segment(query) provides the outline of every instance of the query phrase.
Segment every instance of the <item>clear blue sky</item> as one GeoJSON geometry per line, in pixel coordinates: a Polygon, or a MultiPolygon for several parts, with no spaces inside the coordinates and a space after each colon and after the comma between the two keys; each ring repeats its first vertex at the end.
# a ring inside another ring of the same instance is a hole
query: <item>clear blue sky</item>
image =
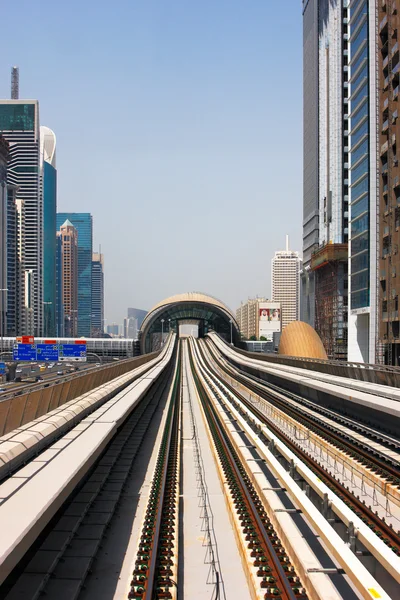
{"type": "Polygon", "coordinates": [[[270,294],[270,260],[275,250],[282,248],[288,232],[293,250],[301,250],[302,206],[302,21],[300,0],[273,2],[269,0],[131,0],[71,0],[67,2],[16,0],[3,5],[0,84],[0,97],[9,97],[10,68],[14,63],[20,67],[20,97],[39,98],[41,123],[54,129],[57,136],[58,202],[59,211],[89,211],[93,214],[95,245],[101,244],[106,266],[106,318],[121,323],[128,305],[147,309],[166,296],[185,291],[202,291],[216,296],[234,308],[249,296],[270,294]]]}

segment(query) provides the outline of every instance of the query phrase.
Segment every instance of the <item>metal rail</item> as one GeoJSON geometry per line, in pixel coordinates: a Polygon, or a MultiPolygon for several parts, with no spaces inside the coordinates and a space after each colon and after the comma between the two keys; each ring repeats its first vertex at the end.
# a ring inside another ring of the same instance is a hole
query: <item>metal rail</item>
{"type": "MultiPolygon", "coordinates": [[[[259,418],[263,423],[267,424],[273,433],[282,441],[321,478],[321,480],[352,508],[357,515],[364,520],[366,519],[369,525],[396,554],[400,557],[400,536],[378,516],[361,501],[353,495],[350,491],[300,448],[274,424],[274,422],[258,409],[234,387],[225,381],[224,384],[230,391],[240,398],[241,402],[259,418]]],[[[261,383],[257,385],[249,381],[239,373],[235,373],[235,377],[238,381],[242,381],[252,391],[269,402],[276,400],[271,391],[267,391],[261,383]]],[[[223,363],[219,361],[219,366],[225,373],[229,373],[228,369],[223,363]]],[[[284,408],[287,413],[287,408],[281,401],[280,408],[284,408]]],[[[370,462],[374,463],[374,457],[368,455],[370,462]]],[[[213,367],[209,364],[209,369],[215,373],[213,367]]],[[[352,448],[353,453],[359,451],[352,448]]]]}
{"type": "Polygon", "coordinates": [[[252,549],[252,554],[255,558],[254,566],[258,567],[257,575],[261,578],[260,586],[265,592],[265,598],[277,596],[284,600],[295,600],[301,598],[307,598],[304,588],[298,583],[299,579],[291,566],[287,557],[266,513],[261,500],[247,475],[243,466],[233,446],[221,425],[219,418],[201,382],[194,365],[193,355],[190,350],[190,359],[195,382],[226,479],[241,521],[244,535],[249,542],[248,547],[252,549]],[[285,564],[287,571],[281,564],[285,564]]]}

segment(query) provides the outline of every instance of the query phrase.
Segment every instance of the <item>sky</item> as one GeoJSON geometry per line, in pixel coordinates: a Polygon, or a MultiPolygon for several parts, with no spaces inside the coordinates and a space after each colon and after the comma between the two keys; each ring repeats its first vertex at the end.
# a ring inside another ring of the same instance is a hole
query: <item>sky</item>
{"type": "Polygon", "coordinates": [[[289,233],[291,249],[301,251],[302,219],[302,17],[300,0],[277,2],[270,0],[95,0],[71,0],[67,2],[16,0],[3,5],[3,22],[15,25],[3,27],[0,69],[0,98],[10,97],[10,71],[12,64],[20,67],[20,97],[40,100],[40,122],[54,130],[57,137],[58,211],[92,212],[94,225],[94,250],[100,246],[105,258],[105,314],[108,323],[123,321],[128,306],[147,309],[169,295],[196,290],[218,297],[234,310],[249,297],[270,295],[271,259],[275,251],[285,247],[285,235],[289,233]]]}

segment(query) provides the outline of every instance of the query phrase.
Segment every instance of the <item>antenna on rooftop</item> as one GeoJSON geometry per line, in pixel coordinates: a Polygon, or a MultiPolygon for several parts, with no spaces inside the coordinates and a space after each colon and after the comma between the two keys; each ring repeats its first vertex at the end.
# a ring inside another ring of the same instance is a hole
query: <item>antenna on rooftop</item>
{"type": "Polygon", "coordinates": [[[11,68],[11,99],[15,100],[20,98],[19,97],[19,69],[16,65],[11,68]]]}

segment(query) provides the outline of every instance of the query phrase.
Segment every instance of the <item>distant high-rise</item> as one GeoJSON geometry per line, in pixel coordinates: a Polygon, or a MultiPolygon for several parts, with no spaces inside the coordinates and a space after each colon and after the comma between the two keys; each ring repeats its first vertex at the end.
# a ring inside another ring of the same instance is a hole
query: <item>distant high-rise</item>
{"type": "Polygon", "coordinates": [[[56,137],[53,131],[47,127],[42,126],[40,129],[40,162],[41,184],[43,211],[43,314],[44,334],[53,337],[56,335],[56,227],[57,193],[56,148],[56,137]]]}
{"type": "Polygon", "coordinates": [[[0,136],[0,234],[0,321],[0,335],[5,335],[7,326],[7,322],[6,318],[7,312],[7,241],[6,237],[7,233],[7,166],[9,147],[7,141],[0,136]]]}
{"type": "Polygon", "coordinates": [[[136,318],[137,320],[137,325],[140,330],[140,328],[142,323],[148,311],[142,310],[143,309],[132,308],[128,308],[127,314],[128,318],[136,318]]]}
{"type": "Polygon", "coordinates": [[[42,330],[43,294],[43,209],[40,188],[40,148],[39,119],[39,103],[35,100],[15,100],[0,100],[0,131],[5,139],[9,142],[9,157],[7,173],[7,183],[13,185],[18,191],[18,198],[24,201],[25,213],[25,268],[30,271],[31,298],[34,302],[32,306],[35,336],[41,334],[42,330]]]}
{"type": "Polygon", "coordinates": [[[16,331],[18,335],[33,335],[32,326],[32,318],[29,319],[30,325],[30,332],[26,331],[26,325],[28,321],[25,303],[25,204],[23,200],[17,198],[15,202],[16,206],[16,220],[17,230],[16,234],[17,256],[16,285],[17,290],[16,313],[16,331]]]}
{"type": "Polygon", "coordinates": [[[62,288],[61,292],[64,318],[64,331],[66,337],[76,337],[78,334],[78,282],[78,232],[71,222],[67,219],[61,226],[57,234],[61,242],[61,284],[62,288]]]}
{"type": "Polygon", "coordinates": [[[67,219],[71,222],[78,232],[78,336],[90,337],[92,328],[92,260],[92,248],[93,244],[92,240],[93,236],[92,215],[89,213],[57,213],[57,231],[67,219]]]}
{"type": "Polygon", "coordinates": [[[272,300],[276,302],[280,302],[281,308],[281,314],[282,332],[287,324],[300,318],[300,278],[301,260],[299,257],[299,253],[289,250],[289,244],[288,237],[286,237],[286,249],[282,251],[276,251],[272,262],[272,300]]]}
{"type": "Polygon", "coordinates": [[[93,253],[92,266],[92,336],[97,336],[103,333],[104,325],[104,255],[100,253],[93,253]]]}

